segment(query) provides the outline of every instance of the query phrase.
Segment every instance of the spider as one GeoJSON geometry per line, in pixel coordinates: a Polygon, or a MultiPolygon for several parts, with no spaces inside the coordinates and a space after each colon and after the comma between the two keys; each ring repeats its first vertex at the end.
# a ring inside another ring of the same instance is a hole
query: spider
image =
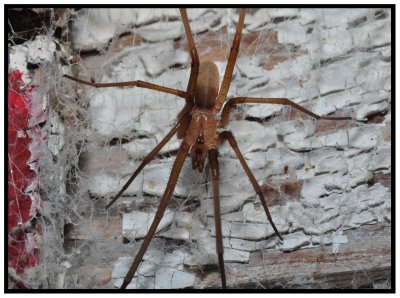
{"type": "Polygon", "coordinates": [[[216,243],[216,249],[222,288],[226,288],[226,277],[224,263],[224,253],[222,237],[221,216],[219,197],[219,181],[218,146],[227,141],[232,148],[259,198],[269,221],[276,235],[282,240],[282,236],[275,225],[267,205],[265,197],[260,186],[246,162],[237,144],[233,133],[225,129],[229,121],[229,115],[233,106],[247,103],[288,105],[318,120],[348,120],[352,117],[336,117],[320,116],[285,98],[265,98],[237,97],[226,100],[240,45],[245,16],[245,10],[241,8],[233,42],[221,86],[219,88],[219,73],[216,64],[211,61],[204,61],[200,62],[190,26],[186,10],[182,8],[180,12],[188,43],[191,60],[191,71],[186,91],[174,89],[138,80],[132,81],[109,83],[98,83],[86,81],[67,75],[63,75],[68,79],[97,88],[110,87],[136,87],[149,89],[178,96],[185,100],[185,105],[178,115],[176,123],[168,133],[154,149],[147,155],[122,188],[109,203],[106,208],[110,207],[124,192],[148,163],[153,159],[170,139],[176,134],[182,141],[172,168],[167,185],[152,223],[142,244],[123,282],[121,289],[125,289],[132,280],[155,233],[171,198],[185,159],[189,152],[192,160],[192,169],[202,172],[208,157],[212,177],[216,243]]]}

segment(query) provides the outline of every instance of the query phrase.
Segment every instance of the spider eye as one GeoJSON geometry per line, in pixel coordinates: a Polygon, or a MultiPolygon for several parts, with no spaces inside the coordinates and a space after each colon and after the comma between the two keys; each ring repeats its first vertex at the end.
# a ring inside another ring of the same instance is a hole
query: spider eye
{"type": "Polygon", "coordinates": [[[203,144],[204,143],[204,139],[203,136],[199,136],[197,139],[197,143],[199,144],[203,144]]]}

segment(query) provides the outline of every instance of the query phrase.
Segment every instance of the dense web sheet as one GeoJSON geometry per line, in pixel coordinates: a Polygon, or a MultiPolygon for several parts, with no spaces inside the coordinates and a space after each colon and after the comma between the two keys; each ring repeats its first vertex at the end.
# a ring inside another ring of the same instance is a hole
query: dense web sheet
{"type": "MultiPolygon", "coordinates": [[[[288,98],[320,115],[354,117],[351,121],[316,121],[286,105],[240,105],[233,110],[229,126],[258,182],[262,185],[273,218],[284,239],[283,243],[274,235],[260,202],[232,150],[226,144],[219,148],[221,181],[220,189],[225,257],[228,287],[247,288],[390,288],[391,185],[391,10],[371,9],[247,9],[241,47],[228,97],[281,97],[288,98]]],[[[145,169],[114,206],[108,210],[104,208],[129,177],[144,157],[170,130],[185,102],[181,98],[141,88],[90,88],[62,78],[65,73],[90,81],[105,82],[140,80],[186,91],[190,70],[190,58],[178,9],[73,9],[67,10],[49,10],[54,17],[34,38],[22,42],[23,46],[10,43],[11,66],[17,68],[22,57],[39,67],[30,70],[35,88],[42,88],[48,119],[41,129],[46,137],[37,149],[42,205],[38,220],[42,228],[37,242],[39,263],[20,277],[28,286],[50,288],[115,288],[120,285],[148,228],[165,188],[179,143],[175,137],[145,169]],[[39,48],[44,54],[35,60],[28,53],[39,48]]],[[[132,283],[128,288],[197,288],[220,287],[215,247],[211,176],[193,171],[187,158],[177,185],[173,199],[132,283]]],[[[189,9],[188,14],[201,60],[215,60],[222,78],[238,17],[237,9],[189,9]]],[[[14,31],[9,40],[18,36],[14,31]]]]}

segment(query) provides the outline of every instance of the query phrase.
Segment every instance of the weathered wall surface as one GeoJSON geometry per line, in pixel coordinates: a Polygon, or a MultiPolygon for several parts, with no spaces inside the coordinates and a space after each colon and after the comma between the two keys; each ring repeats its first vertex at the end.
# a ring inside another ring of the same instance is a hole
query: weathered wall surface
{"type": "MultiPolygon", "coordinates": [[[[220,148],[221,200],[226,267],[229,287],[328,287],[369,286],[377,280],[389,280],[391,207],[391,13],[385,9],[250,9],[246,16],[242,42],[229,96],[274,97],[288,98],[319,115],[350,116],[355,120],[337,121],[316,121],[291,107],[276,105],[245,105],[233,110],[229,126],[258,182],[262,185],[274,220],[284,239],[283,243],[274,235],[260,202],[232,150],[226,144],[220,148]],[[353,284],[323,278],[348,273],[353,284]],[[367,275],[359,281],[356,273],[361,271],[367,275]],[[367,239],[380,239],[380,247],[367,239]]],[[[77,129],[80,185],[90,194],[90,199],[75,197],[74,222],[66,222],[65,236],[66,260],[65,287],[114,287],[119,285],[145,234],[164,190],[179,142],[174,138],[127,190],[124,196],[107,212],[102,209],[125,182],[144,157],[170,130],[185,101],[170,95],[138,88],[112,88],[96,89],[65,81],[66,87],[77,90],[74,101],[83,105],[87,114],[83,125],[77,129]]],[[[62,69],[66,73],[98,82],[141,80],[182,90],[186,89],[190,68],[190,58],[178,9],[124,10],[92,9],[77,11],[71,21],[71,44],[75,65],[62,69]]],[[[219,280],[215,266],[202,266],[216,263],[212,200],[210,177],[193,172],[187,159],[156,240],[152,242],[131,288],[219,287],[219,280]]],[[[201,60],[216,60],[222,78],[238,17],[237,10],[193,9],[188,12],[201,60]]],[[[64,122],[70,123],[64,113],[64,122]]]]}
{"type": "MultiPolygon", "coordinates": [[[[229,96],[286,97],[321,115],[352,116],[352,121],[316,121],[286,106],[263,105],[243,107],[235,111],[228,129],[233,132],[246,159],[268,197],[271,213],[284,238],[283,243],[277,239],[245,174],[230,148],[225,146],[220,150],[221,172],[221,197],[225,260],[233,265],[250,262],[253,254],[261,250],[292,251],[307,248],[328,246],[332,253],[340,257],[341,246],[349,243],[348,230],[371,224],[390,224],[391,117],[390,11],[375,9],[345,10],[261,9],[247,13],[242,44],[229,96]]],[[[189,57],[178,11],[173,10],[119,11],[90,10],[80,13],[74,24],[73,46],[79,51],[104,48],[113,39],[111,48],[119,48],[118,53],[108,50],[102,64],[94,63],[99,57],[87,59],[88,67],[78,72],[79,76],[94,76],[99,83],[140,79],[185,91],[189,72],[189,57]],[[130,32],[120,41],[115,38],[125,32],[130,32]],[[124,42],[132,45],[122,48],[124,42]]],[[[89,107],[93,129],[107,140],[120,139],[114,144],[87,156],[88,186],[92,196],[110,198],[122,186],[143,157],[165,136],[183,105],[182,99],[148,90],[130,89],[84,89],[91,98],[89,107]]],[[[175,191],[176,200],[167,211],[158,235],[169,242],[161,252],[156,244],[150,249],[139,272],[140,276],[131,286],[162,288],[196,286],[195,274],[186,268],[216,262],[212,203],[209,177],[193,173],[187,160],[175,191]]],[[[135,181],[114,209],[130,209],[122,214],[122,235],[131,241],[132,253],[148,229],[157,206],[157,200],[163,193],[179,142],[175,140],[163,149],[163,158],[152,162],[135,181]]],[[[237,10],[189,10],[192,29],[195,33],[201,60],[216,59],[222,77],[237,18],[237,10]]],[[[115,285],[119,285],[133,257],[118,258],[112,276],[115,285]]],[[[232,282],[235,278],[235,272],[228,263],[227,275],[232,282]]]]}

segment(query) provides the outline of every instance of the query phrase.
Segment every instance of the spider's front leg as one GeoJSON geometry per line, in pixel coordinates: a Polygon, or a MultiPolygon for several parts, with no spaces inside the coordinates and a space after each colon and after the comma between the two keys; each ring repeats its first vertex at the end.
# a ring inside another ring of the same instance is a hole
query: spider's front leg
{"type": "Polygon", "coordinates": [[[249,179],[254,189],[258,195],[260,199],[264,209],[267,217],[273,229],[278,237],[283,241],[282,236],[275,225],[273,221],[267,205],[265,197],[259,184],[255,178],[249,167],[246,162],[242,154],[232,133],[228,131],[225,131],[220,134],[220,144],[227,140],[234,151],[239,160],[249,179]]]}
{"type": "Polygon", "coordinates": [[[121,289],[125,289],[132,280],[137,269],[155,233],[160,222],[167,207],[176,185],[178,177],[180,173],[185,159],[191,146],[184,142],[183,142],[180,148],[177,156],[174,163],[164,194],[154,218],[149,230],[129,270],[127,274],[124,279],[121,289]]]}
{"type": "MultiPolygon", "coordinates": [[[[150,161],[154,159],[154,158],[164,146],[179,130],[182,126],[182,123],[187,122],[187,117],[185,117],[181,119],[180,120],[152,151],[145,157],[139,166],[134,172],[118,193],[115,196],[107,205],[106,208],[107,209],[124,193],[129,186],[135,179],[137,176],[150,161]]],[[[188,116],[190,115],[185,115],[188,116]]]]}
{"type": "Polygon", "coordinates": [[[222,287],[224,290],[226,287],[226,280],[224,264],[223,251],[222,229],[221,224],[221,216],[219,196],[219,170],[218,157],[218,153],[217,149],[209,149],[208,154],[212,174],[213,184],[213,190],[214,210],[215,226],[216,244],[216,248],[218,257],[219,267],[221,277],[222,287]]]}

